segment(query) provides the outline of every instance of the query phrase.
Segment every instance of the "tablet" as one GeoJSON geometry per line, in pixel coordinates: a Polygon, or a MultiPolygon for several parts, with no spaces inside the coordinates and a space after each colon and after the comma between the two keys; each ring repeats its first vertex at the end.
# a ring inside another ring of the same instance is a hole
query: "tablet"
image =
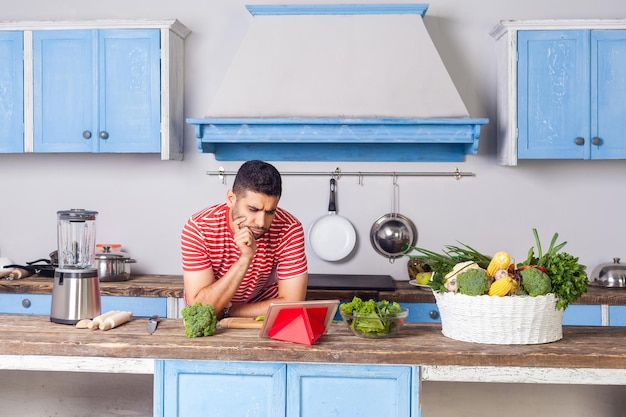
{"type": "Polygon", "coordinates": [[[310,301],[290,302],[275,302],[270,304],[267,311],[260,334],[261,337],[272,337],[276,331],[277,327],[284,326],[286,322],[292,322],[299,319],[306,323],[310,323],[316,328],[316,332],[326,333],[337,311],[339,304],[339,300],[308,300],[310,301]]]}

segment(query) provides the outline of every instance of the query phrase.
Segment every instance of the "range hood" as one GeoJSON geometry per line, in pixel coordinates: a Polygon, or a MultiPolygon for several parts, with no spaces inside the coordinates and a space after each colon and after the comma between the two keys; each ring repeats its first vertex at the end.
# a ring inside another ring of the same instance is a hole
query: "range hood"
{"type": "Polygon", "coordinates": [[[489,120],[471,118],[426,30],[423,20],[428,4],[346,4],[342,5],[255,5],[246,7],[252,16],[249,29],[204,118],[187,119],[194,126],[200,152],[214,153],[217,160],[245,160],[251,155],[264,160],[337,161],[463,161],[466,154],[477,154],[481,126],[489,120]]]}

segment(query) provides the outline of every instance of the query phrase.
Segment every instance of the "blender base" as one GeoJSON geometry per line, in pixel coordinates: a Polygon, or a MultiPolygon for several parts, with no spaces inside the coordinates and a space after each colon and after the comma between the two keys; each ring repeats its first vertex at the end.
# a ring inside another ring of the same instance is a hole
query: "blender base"
{"type": "Polygon", "coordinates": [[[96,269],[85,269],[81,270],[69,269],[59,269],[55,269],[52,298],[50,321],[56,323],[73,325],[83,319],[91,319],[101,314],[101,303],[100,288],[98,274],[96,269]]]}

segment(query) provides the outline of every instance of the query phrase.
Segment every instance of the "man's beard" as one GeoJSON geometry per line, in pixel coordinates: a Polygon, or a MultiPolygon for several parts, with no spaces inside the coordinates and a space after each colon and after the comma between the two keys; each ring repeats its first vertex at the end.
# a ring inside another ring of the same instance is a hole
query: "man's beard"
{"type": "MultiPolygon", "coordinates": [[[[243,227],[248,227],[251,231],[252,232],[255,239],[256,240],[257,240],[263,236],[267,231],[267,229],[254,226],[247,225],[244,223],[239,226],[240,228],[243,227]]],[[[234,220],[240,217],[242,217],[234,204],[231,210],[231,219],[232,220],[234,225],[234,220]]]]}

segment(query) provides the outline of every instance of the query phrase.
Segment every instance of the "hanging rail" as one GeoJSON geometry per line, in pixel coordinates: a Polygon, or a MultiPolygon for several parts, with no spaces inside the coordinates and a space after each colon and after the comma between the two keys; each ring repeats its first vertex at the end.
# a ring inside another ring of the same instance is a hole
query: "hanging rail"
{"type": "MultiPolygon", "coordinates": [[[[394,182],[397,177],[453,177],[458,180],[466,176],[475,176],[474,172],[464,172],[457,168],[453,171],[443,172],[406,172],[384,171],[379,172],[361,171],[357,171],[343,172],[338,166],[334,171],[326,172],[280,172],[284,176],[330,176],[337,179],[343,176],[354,176],[359,177],[359,184],[362,184],[362,178],[368,176],[388,176],[394,178],[394,182]]],[[[216,171],[207,171],[207,175],[216,175],[224,184],[228,175],[236,175],[236,171],[227,171],[221,167],[216,171]]]]}

